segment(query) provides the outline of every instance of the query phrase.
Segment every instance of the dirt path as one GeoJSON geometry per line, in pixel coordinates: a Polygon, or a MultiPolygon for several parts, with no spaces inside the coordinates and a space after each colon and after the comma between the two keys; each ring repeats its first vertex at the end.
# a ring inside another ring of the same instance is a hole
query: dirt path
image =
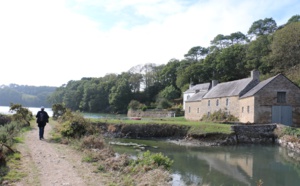
{"type": "Polygon", "coordinates": [[[19,182],[14,184],[16,186],[95,186],[104,185],[101,176],[93,172],[95,169],[92,164],[82,162],[82,155],[78,152],[66,145],[59,144],[53,143],[48,140],[50,137],[51,125],[47,124],[45,128],[45,140],[39,140],[38,135],[38,128],[36,127],[32,130],[26,133],[25,142],[19,145],[17,148],[21,153],[22,155],[21,159],[23,168],[27,175],[24,179],[19,182]]]}

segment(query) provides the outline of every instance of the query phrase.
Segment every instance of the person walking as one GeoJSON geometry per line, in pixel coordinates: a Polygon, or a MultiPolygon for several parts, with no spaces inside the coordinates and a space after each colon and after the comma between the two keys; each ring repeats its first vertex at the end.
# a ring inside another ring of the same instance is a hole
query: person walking
{"type": "Polygon", "coordinates": [[[42,106],[40,111],[38,111],[36,116],[39,129],[39,138],[40,140],[44,139],[44,129],[46,125],[49,121],[49,116],[47,112],[45,110],[44,112],[44,107],[42,106]]]}

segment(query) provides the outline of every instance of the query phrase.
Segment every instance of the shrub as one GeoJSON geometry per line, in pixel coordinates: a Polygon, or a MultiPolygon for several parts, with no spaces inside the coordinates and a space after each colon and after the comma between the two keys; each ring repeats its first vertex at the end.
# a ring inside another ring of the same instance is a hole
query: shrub
{"type": "Polygon", "coordinates": [[[283,130],[283,134],[287,135],[291,135],[297,137],[299,137],[300,135],[300,129],[292,127],[285,127],[283,130]]]}
{"type": "Polygon", "coordinates": [[[73,114],[72,112],[68,111],[63,115],[62,120],[65,122],[62,124],[61,133],[63,137],[66,137],[79,138],[86,134],[89,130],[88,122],[87,122],[81,114],[77,113],[73,114]]]}
{"type": "Polygon", "coordinates": [[[101,136],[91,135],[89,136],[85,136],[81,141],[81,147],[84,148],[97,149],[101,149],[105,147],[105,143],[102,137],[101,136]]]}
{"type": "Polygon", "coordinates": [[[173,161],[166,156],[165,156],[161,153],[152,153],[149,151],[147,151],[143,153],[138,157],[138,159],[133,161],[132,164],[134,166],[135,166],[139,165],[148,167],[148,169],[153,169],[161,166],[165,168],[165,169],[169,169],[173,163],[173,161]]]}
{"type": "Polygon", "coordinates": [[[60,104],[54,104],[52,105],[53,115],[53,119],[55,120],[62,116],[63,115],[64,115],[67,110],[65,106],[66,105],[60,104]]]}
{"type": "Polygon", "coordinates": [[[0,114],[0,126],[3,125],[7,124],[11,122],[11,117],[6,115],[0,114]]]}
{"type": "Polygon", "coordinates": [[[83,136],[86,132],[86,128],[85,128],[84,124],[81,123],[76,121],[68,121],[64,123],[63,124],[63,129],[62,127],[61,132],[62,136],[66,137],[79,138],[83,136]]]}
{"type": "Polygon", "coordinates": [[[128,106],[129,110],[130,109],[136,110],[140,108],[140,102],[136,100],[131,100],[128,106]]]}
{"type": "Polygon", "coordinates": [[[227,112],[220,109],[218,111],[214,112],[213,113],[209,115],[205,114],[202,118],[201,120],[204,121],[223,122],[231,122],[238,121],[238,117],[237,119],[236,117],[232,115],[227,112]]]}
{"type": "Polygon", "coordinates": [[[160,109],[166,109],[171,107],[172,106],[171,102],[170,102],[166,99],[162,98],[161,100],[160,98],[157,104],[157,107],[155,108],[160,109]]]}

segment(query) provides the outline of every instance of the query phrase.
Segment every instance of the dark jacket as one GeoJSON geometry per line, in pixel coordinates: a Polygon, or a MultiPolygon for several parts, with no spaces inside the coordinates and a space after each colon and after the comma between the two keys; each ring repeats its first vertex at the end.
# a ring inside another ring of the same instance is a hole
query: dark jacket
{"type": "Polygon", "coordinates": [[[49,116],[47,112],[43,110],[40,111],[39,110],[36,116],[37,120],[35,121],[37,122],[39,127],[44,127],[46,124],[47,123],[49,122],[49,116]]]}

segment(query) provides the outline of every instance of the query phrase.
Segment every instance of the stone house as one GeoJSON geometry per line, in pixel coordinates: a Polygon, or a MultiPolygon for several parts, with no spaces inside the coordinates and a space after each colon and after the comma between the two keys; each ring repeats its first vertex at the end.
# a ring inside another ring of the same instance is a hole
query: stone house
{"type": "MultiPolygon", "coordinates": [[[[221,110],[238,118],[241,123],[259,123],[263,124],[268,123],[280,123],[291,126],[300,126],[300,88],[283,75],[279,74],[261,82],[259,80],[259,72],[255,70],[251,72],[251,77],[243,79],[227,82],[217,84],[214,80],[206,91],[195,90],[193,95],[189,90],[183,93],[191,97],[186,97],[184,107],[185,105],[185,118],[189,120],[200,120],[205,114],[209,115],[214,112],[221,110]]],[[[199,84],[203,86],[205,84],[199,84]]]]}

